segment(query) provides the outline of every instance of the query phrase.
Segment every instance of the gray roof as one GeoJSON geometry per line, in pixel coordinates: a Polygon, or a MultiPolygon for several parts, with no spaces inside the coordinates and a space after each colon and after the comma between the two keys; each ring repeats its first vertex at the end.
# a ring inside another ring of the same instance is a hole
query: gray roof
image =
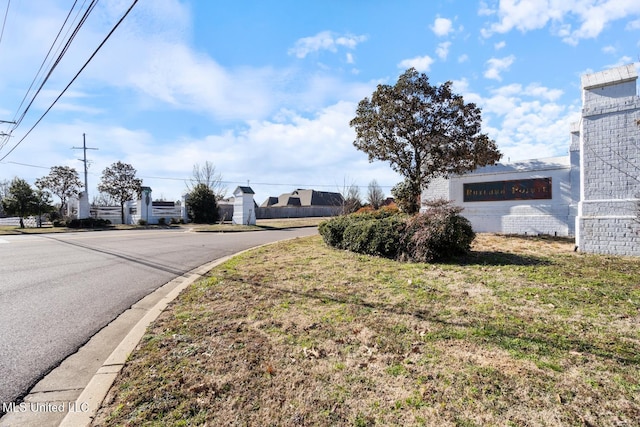
{"type": "Polygon", "coordinates": [[[233,192],[234,194],[239,190],[244,194],[255,194],[251,187],[247,186],[238,186],[233,192]]]}
{"type": "Polygon", "coordinates": [[[285,206],[341,206],[344,199],[340,193],[302,189],[298,189],[290,193],[283,193],[278,198],[270,197],[261,205],[264,206],[282,207],[285,206]]]}

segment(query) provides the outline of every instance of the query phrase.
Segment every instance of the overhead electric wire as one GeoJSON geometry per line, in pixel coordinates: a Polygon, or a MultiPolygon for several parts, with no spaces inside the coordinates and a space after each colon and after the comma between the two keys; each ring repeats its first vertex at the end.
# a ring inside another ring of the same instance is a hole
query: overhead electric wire
{"type": "MultiPolygon", "coordinates": [[[[28,105],[19,117],[14,118],[15,123],[13,129],[18,127],[26,115],[38,95],[68,50],[70,45],[87,19],[89,15],[93,10],[98,0],[92,0],[91,4],[90,4],[71,35],[67,40],[62,50],[58,55],[52,66],[50,67],[28,105]]],[[[78,0],[76,0],[63,24],[42,65],[36,76],[36,80],[44,64],[49,56],[68,20],[69,17],[73,11],[78,0]]],[[[23,104],[21,102],[19,109],[23,104]]],[[[32,86],[30,86],[29,91],[30,91],[32,86]]]]}
{"type": "Polygon", "coordinates": [[[5,14],[3,20],[2,27],[0,30],[0,44],[1,44],[3,36],[7,18],[10,4],[10,0],[7,0],[7,6],[5,12],[5,14]]]}
{"type": "MultiPolygon", "coordinates": [[[[317,187],[335,188],[340,186],[334,184],[302,184],[280,183],[250,182],[253,185],[276,186],[284,186],[294,188],[319,188],[317,187]]],[[[189,181],[193,178],[162,177],[152,176],[138,176],[138,178],[163,180],[180,181],[189,181]]],[[[28,167],[43,169],[51,169],[49,167],[12,161],[2,162],[3,164],[13,164],[28,167]]],[[[223,180],[219,183],[230,185],[230,184],[241,185],[246,185],[246,181],[225,181],[223,180]]],[[[380,185],[381,188],[393,188],[393,185],[380,185]]],[[[95,176],[100,176],[100,174],[95,172],[89,172],[90,175],[95,176]]],[[[361,185],[357,185],[358,188],[367,188],[367,186],[361,185]]]]}
{"type": "MultiPolygon", "coordinates": [[[[4,16],[2,24],[2,28],[0,30],[0,47],[1,45],[5,27],[8,15],[10,4],[10,0],[7,0],[7,5],[4,16]]],[[[10,135],[9,133],[5,133],[0,131],[0,149],[2,149],[8,140],[8,139],[10,135]]]]}
{"type": "MultiPolygon", "coordinates": [[[[21,109],[39,78],[43,69],[56,45],[67,23],[75,8],[76,8],[77,0],[75,0],[72,6],[49,49],[30,85],[17,109],[12,122],[9,122],[15,126],[10,128],[9,132],[3,135],[7,138],[0,142],[0,150],[5,146],[11,134],[19,125],[37,96],[53,70],[53,68],[47,73],[47,77],[42,81],[39,88],[32,98],[27,107],[18,120],[18,116],[21,109]]],[[[82,8],[81,8],[72,22],[75,22],[82,8]]]]}
{"type": "Polygon", "coordinates": [[[57,102],[74,82],[103,46],[128,15],[136,4],[137,4],[138,0],[134,0],[130,7],[115,25],[81,68],[67,85],[42,115],[29,130],[4,156],[0,158],[0,162],[3,160],[15,150],[34,129],[44,118],[57,102]]]}
{"type": "MultiPolygon", "coordinates": [[[[76,0],[72,6],[60,29],[57,34],[39,68],[21,102],[18,108],[14,117],[14,121],[16,121],[18,114],[20,110],[24,104],[31,90],[36,83],[56,44],[66,25],[68,20],[76,6],[78,0],[76,0]]],[[[28,104],[31,105],[31,104],[33,100],[28,104]]],[[[36,93],[33,98],[38,94],[36,93]]],[[[26,110],[23,115],[26,114],[26,110]]]]}

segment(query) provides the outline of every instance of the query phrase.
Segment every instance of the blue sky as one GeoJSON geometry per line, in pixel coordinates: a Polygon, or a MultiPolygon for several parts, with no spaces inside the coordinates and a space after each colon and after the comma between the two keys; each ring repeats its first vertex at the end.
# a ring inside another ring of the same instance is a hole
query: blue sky
{"type": "MultiPolygon", "coordinates": [[[[401,178],[384,162],[368,163],[367,155],[354,149],[354,130],[348,126],[359,100],[372,94],[378,83],[394,84],[401,73],[411,66],[428,75],[433,85],[453,80],[455,91],[483,109],[483,129],[496,141],[505,161],[567,155],[570,123],[577,120],[581,106],[580,75],[640,61],[640,3],[636,0],[517,0],[494,1],[450,0],[434,1],[294,0],[228,1],[206,0],[141,0],[88,66],[28,136],[23,137],[48,108],[131,4],[131,0],[103,0],[96,6],[11,138],[0,138],[0,181],[18,176],[32,183],[57,164],[75,167],[82,175],[81,151],[70,148],[80,146],[86,133],[89,160],[89,194],[93,199],[102,169],[119,160],[133,165],[156,198],[179,199],[196,163],[213,162],[231,194],[235,186],[250,184],[256,193],[256,201],[301,187],[335,192],[355,182],[366,195],[366,185],[375,178],[387,195],[401,178]]],[[[25,108],[19,106],[72,5],[72,0],[30,1],[0,0],[0,17],[7,15],[0,46],[0,120],[15,120],[25,108]]],[[[12,127],[0,124],[0,134],[12,127]]]]}

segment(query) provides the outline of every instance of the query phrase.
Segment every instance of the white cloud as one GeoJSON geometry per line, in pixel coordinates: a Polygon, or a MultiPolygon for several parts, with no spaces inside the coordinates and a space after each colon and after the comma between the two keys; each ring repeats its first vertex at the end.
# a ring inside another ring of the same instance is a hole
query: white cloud
{"type": "MultiPolygon", "coordinates": [[[[209,160],[213,162],[225,181],[244,184],[248,179],[256,194],[256,202],[260,204],[267,196],[288,192],[302,185],[336,192],[346,174],[359,185],[366,186],[370,180],[376,178],[380,184],[389,187],[401,180],[386,163],[378,162],[370,164],[365,153],[357,151],[353,146],[355,135],[349,124],[355,113],[356,104],[352,102],[339,102],[321,109],[310,117],[304,117],[292,110],[283,110],[271,120],[251,120],[245,129],[209,135],[198,139],[189,138],[176,142],[182,149],[176,150],[170,146],[157,144],[141,135],[120,136],[118,140],[139,141],[127,147],[129,155],[128,161],[138,169],[140,176],[152,177],[165,175],[188,178],[194,164],[209,160]],[[299,176],[305,176],[302,182],[299,176]]],[[[148,179],[144,183],[152,187],[156,196],[161,191],[172,198],[180,195],[184,188],[183,182],[148,179]]]]}
{"type": "Polygon", "coordinates": [[[495,140],[504,156],[503,160],[519,160],[566,155],[568,150],[570,124],[578,120],[580,113],[580,108],[577,104],[565,105],[558,103],[562,93],[561,89],[548,88],[535,83],[524,87],[519,84],[511,84],[493,89],[486,97],[471,90],[468,80],[454,81],[454,90],[463,95],[465,102],[474,102],[482,109],[483,131],[495,140]]]}
{"type": "Polygon", "coordinates": [[[625,29],[628,30],[640,30],[640,19],[638,19],[633,21],[632,21],[627,24],[625,29]]]}
{"type": "Polygon", "coordinates": [[[433,32],[437,36],[441,37],[446,36],[453,30],[452,21],[445,18],[437,17],[434,22],[434,24],[430,27],[433,32]]]}
{"type": "MultiPolygon", "coordinates": [[[[491,23],[480,31],[485,38],[497,33],[504,34],[516,29],[524,33],[529,31],[541,29],[551,23],[555,24],[550,28],[553,34],[562,38],[565,43],[575,45],[582,39],[597,37],[608,24],[619,19],[640,14],[640,2],[633,0],[501,0],[497,9],[492,9],[482,2],[481,15],[490,16],[494,14],[498,16],[498,22],[491,23]]],[[[633,29],[634,23],[629,24],[633,29]]]]}
{"type": "Polygon", "coordinates": [[[496,13],[495,9],[490,8],[485,1],[480,1],[478,11],[478,15],[481,16],[491,16],[495,14],[496,13]]]}
{"type": "Polygon", "coordinates": [[[463,63],[469,60],[469,56],[467,54],[463,54],[458,57],[458,61],[459,63],[463,63]]]}
{"type": "Polygon", "coordinates": [[[605,46],[601,49],[603,53],[610,54],[614,54],[616,53],[616,49],[614,46],[608,45],[609,46],[605,46]]]}
{"type": "Polygon", "coordinates": [[[426,72],[430,70],[430,66],[435,61],[430,57],[426,55],[425,56],[421,56],[409,59],[402,60],[398,65],[398,68],[407,69],[412,67],[416,69],[417,71],[422,72],[426,72]]]}
{"type": "Polygon", "coordinates": [[[504,41],[502,41],[494,44],[494,48],[495,50],[499,50],[503,49],[506,45],[506,42],[504,41]]]}
{"type": "Polygon", "coordinates": [[[515,56],[511,55],[504,58],[492,58],[487,61],[487,68],[484,73],[484,77],[490,79],[498,80],[498,81],[502,80],[501,73],[508,70],[515,60],[515,56]]]}
{"type": "MultiPolygon", "coordinates": [[[[619,67],[621,66],[630,64],[634,62],[632,58],[628,56],[623,56],[618,59],[618,61],[612,64],[607,65],[602,68],[606,69],[619,67]]],[[[637,63],[636,66],[637,68],[637,63]]]]}
{"type": "Polygon", "coordinates": [[[296,41],[295,45],[288,52],[289,54],[301,59],[306,57],[310,53],[326,50],[332,52],[336,52],[339,46],[349,49],[354,49],[360,43],[366,40],[366,36],[348,35],[337,35],[330,31],[323,31],[313,36],[302,38],[296,41]]]}
{"type": "Polygon", "coordinates": [[[633,0],[612,0],[598,1],[592,0],[587,4],[579,3],[576,11],[580,25],[578,29],[572,32],[571,36],[565,38],[564,41],[571,44],[577,44],[580,39],[591,38],[597,37],[607,25],[616,20],[630,16],[640,14],[640,2],[633,0]]]}
{"type": "Polygon", "coordinates": [[[443,42],[438,45],[436,49],[436,53],[441,60],[446,60],[448,55],[451,44],[451,42],[443,42]]]}
{"type": "Polygon", "coordinates": [[[272,69],[245,69],[227,70],[207,56],[199,55],[182,45],[170,44],[147,45],[147,50],[138,55],[138,60],[130,70],[124,70],[126,77],[124,82],[136,88],[142,93],[162,101],[176,108],[209,113],[212,116],[223,119],[240,119],[268,114],[273,107],[273,86],[277,77],[272,69]],[[166,57],[171,57],[173,61],[166,61],[166,57]]]}
{"type": "MultiPolygon", "coordinates": [[[[338,102],[320,109],[306,117],[294,110],[282,110],[269,119],[248,121],[246,127],[224,130],[197,138],[185,136],[169,143],[144,130],[86,122],[78,122],[52,125],[45,123],[35,130],[29,144],[37,145],[37,151],[21,147],[13,160],[36,165],[70,165],[79,171],[83,164],[77,161],[78,152],[66,149],[61,156],[60,146],[78,146],[82,144],[82,134],[87,133],[87,146],[100,148],[88,153],[91,162],[89,178],[90,198],[97,194],[96,187],[103,169],[119,160],[131,164],[145,184],[152,187],[154,197],[164,196],[170,200],[179,199],[186,189],[184,181],[190,178],[194,164],[210,160],[228,183],[229,191],[248,180],[256,193],[256,202],[260,203],[268,196],[291,191],[302,185],[321,190],[338,191],[345,178],[361,186],[364,193],[367,183],[375,178],[389,196],[391,187],[402,180],[385,162],[369,163],[366,154],[355,149],[353,145],[355,134],[348,122],[355,116],[356,102],[338,102]]],[[[2,163],[3,176],[20,176],[32,183],[39,177],[47,173],[47,168],[28,168],[2,163]]]]}

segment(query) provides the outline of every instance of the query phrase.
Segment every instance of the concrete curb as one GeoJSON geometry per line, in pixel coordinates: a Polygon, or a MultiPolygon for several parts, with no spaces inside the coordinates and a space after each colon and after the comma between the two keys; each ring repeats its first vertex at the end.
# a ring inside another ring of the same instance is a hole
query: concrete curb
{"type": "Polygon", "coordinates": [[[179,277],[164,285],[157,292],[168,287],[173,288],[153,306],[146,310],[146,313],[127,334],[94,375],[75,402],[69,405],[70,410],[59,425],[67,427],[89,426],[94,419],[104,399],[127,360],[128,356],[132,353],[144,335],[148,327],[184,289],[205,276],[209,270],[246,251],[242,251],[235,254],[221,258],[201,266],[184,275],[179,277]]]}

